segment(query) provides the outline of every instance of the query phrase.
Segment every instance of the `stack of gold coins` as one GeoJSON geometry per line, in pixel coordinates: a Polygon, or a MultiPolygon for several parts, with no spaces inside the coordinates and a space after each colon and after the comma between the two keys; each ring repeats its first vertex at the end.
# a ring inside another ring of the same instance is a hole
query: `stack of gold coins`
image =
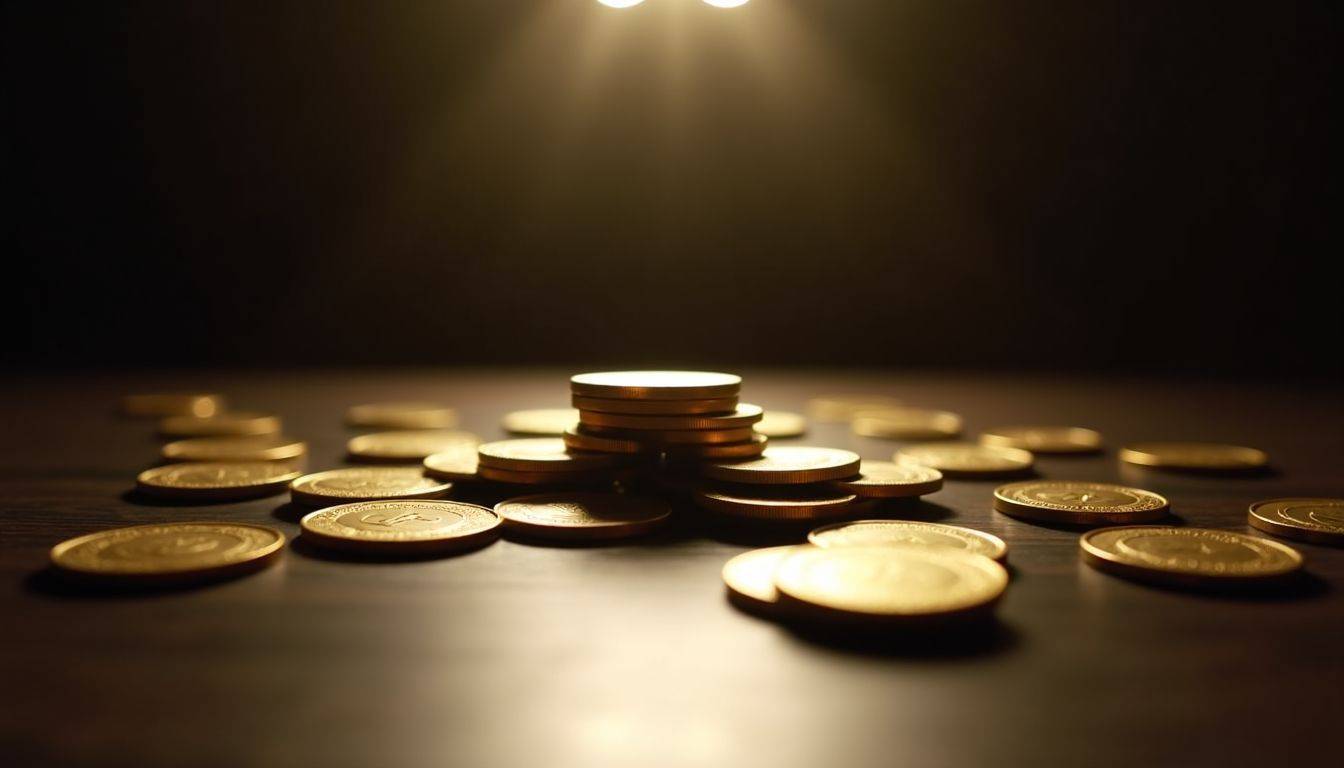
{"type": "MultiPolygon", "coordinates": [[[[527,438],[496,441],[480,445],[477,450],[476,479],[522,485],[562,486],[607,484],[632,477],[641,465],[640,457],[623,454],[573,450],[560,438],[527,438]]],[[[427,471],[433,476],[448,476],[443,472],[437,471],[434,462],[440,454],[427,458],[427,471]]]]}
{"type": "Polygon", "coordinates": [[[778,446],[768,448],[757,458],[733,462],[725,461],[703,464],[699,470],[706,482],[693,493],[697,505],[718,515],[739,520],[797,521],[832,519],[854,514],[856,504],[861,498],[854,489],[841,483],[858,481],[862,477],[859,455],[846,450],[800,446],[778,446]]]}

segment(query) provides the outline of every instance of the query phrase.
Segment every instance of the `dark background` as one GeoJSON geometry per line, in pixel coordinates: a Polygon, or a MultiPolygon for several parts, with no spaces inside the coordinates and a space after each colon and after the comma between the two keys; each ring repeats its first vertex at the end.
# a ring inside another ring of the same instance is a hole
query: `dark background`
{"type": "Polygon", "coordinates": [[[1342,245],[1333,217],[1335,121],[1329,114],[1340,29],[1337,3],[760,1],[726,12],[689,0],[656,0],[619,12],[586,0],[437,0],[422,2],[266,2],[5,3],[3,25],[3,176],[10,304],[20,313],[5,363],[14,368],[516,363],[963,366],[1339,377],[1341,316],[1337,278],[1326,279],[1342,245]]]}

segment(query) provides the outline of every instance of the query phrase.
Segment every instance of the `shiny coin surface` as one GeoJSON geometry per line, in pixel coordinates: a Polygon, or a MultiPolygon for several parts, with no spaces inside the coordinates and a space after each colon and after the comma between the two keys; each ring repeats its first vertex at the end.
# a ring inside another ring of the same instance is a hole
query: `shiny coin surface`
{"type": "Polygon", "coordinates": [[[937,469],[912,465],[900,465],[890,462],[863,460],[859,466],[859,477],[832,481],[831,485],[838,490],[867,498],[890,498],[920,496],[939,491],[943,486],[943,476],[937,469]]]}
{"type": "Polygon", "coordinates": [[[1001,564],[983,556],[953,550],[887,546],[883,547],[835,547],[807,549],[787,556],[774,572],[781,605],[810,609],[811,615],[828,618],[900,622],[928,622],[979,615],[991,608],[1003,594],[1008,584],[1008,574],[1001,564]]]}
{"type": "Polygon", "coordinates": [[[782,546],[751,550],[731,558],[724,566],[721,573],[730,601],[743,609],[765,613],[772,613],[778,609],[779,596],[774,584],[774,573],[785,557],[807,545],[795,546],[782,546]]]}
{"type": "Polygon", "coordinates": [[[985,445],[1024,449],[1036,453],[1060,454],[1091,453],[1101,450],[1102,438],[1100,433],[1087,428],[1060,426],[1009,426],[990,429],[980,435],[980,444],[985,445]]]}
{"type": "Polygon", "coordinates": [[[1117,575],[1163,583],[1192,586],[1207,586],[1281,578],[1300,569],[1303,563],[1303,557],[1294,549],[1270,540],[1231,532],[1210,529],[1156,526],[1128,526],[1098,529],[1082,535],[1080,544],[1085,560],[1094,567],[1117,575]]]}
{"type": "Polygon", "coordinates": [[[1209,443],[1183,442],[1151,442],[1131,444],[1121,449],[1119,456],[1121,460],[1133,464],[1149,467],[1179,470],[1232,472],[1259,469],[1267,466],[1269,459],[1266,453],[1257,449],[1239,446],[1209,443]]]}
{"type": "Polygon", "coordinates": [[[139,474],[137,478],[137,491],[157,497],[185,500],[218,501],[264,497],[281,493],[301,473],[282,463],[268,462],[183,462],[154,467],[139,474]]]}
{"type": "Polygon", "coordinates": [[[480,445],[478,450],[480,466],[511,471],[542,472],[571,472],[615,468],[630,465],[630,459],[620,454],[570,451],[562,438],[528,438],[491,442],[480,445]]]}
{"type": "Polygon", "coordinates": [[[397,553],[452,552],[475,548],[494,541],[498,537],[501,520],[493,511],[473,504],[440,500],[400,500],[363,502],[336,506],[312,512],[301,519],[304,536],[323,546],[370,552],[397,553]]]}
{"type": "Polygon", "coordinates": [[[702,414],[673,416],[651,415],[616,414],[593,411],[579,411],[579,421],[586,426],[617,429],[673,431],[688,430],[725,430],[749,427],[762,419],[763,410],[759,406],[748,404],[739,404],[733,412],[725,414],[702,414]]]}
{"type": "Polygon", "coordinates": [[[449,450],[433,454],[425,458],[423,462],[424,472],[427,476],[446,481],[471,481],[480,479],[478,475],[478,455],[475,446],[458,446],[449,450]]]}
{"type": "Polygon", "coordinates": [[[357,436],[347,441],[347,454],[352,461],[379,463],[418,463],[428,456],[437,453],[465,448],[475,448],[479,443],[479,438],[474,433],[452,430],[400,430],[357,436]]]}
{"type": "Polygon", "coordinates": [[[458,414],[453,408],[430,402],[385,402],[358,405],[350,407],[346,414],[346,424],[353,427],[394,430],[401,429],[449,429],[458,425],[458,414]]]}
{"type": "Polygon", "coordinates": [[[566,492],[533,495],[507,500],[496,505],[495,511],[505,520],[506,530],[526,536],[566,540],[599,540],[634,537],[650,533],[667,520],[671,512],[669,505],[660,499],[630,496],[621,494],[585,492],[566,492]]]}
{"type": "Polygon", "coordinates": [[[851,428],[854,433],[861,436],[899,440],[933,440],[955,438],[961,433],[963,419],[957,414],[946,411],[906,408],[888,408],[879,410],[865,410],[856,412],[851,422],[851,428]]]}
{"type": "Polygon", "coordinates": [[[711,399],[737,396],[742,378],[733,374],[693,371],[619,371],[578,374],[570,378],[572,394],[585,397],[662,400],[682,400],[711,399]]]}
{"type": "Polygon", "coordinates": [[[1074,481],[1026,481],[1001,486],[994,491],[994,509],[1004,514],[1031,520],[1072,524],[1109,525],[1158,521],[1167,515],[1168,499],[1150,491],[1111,484],[1074,481]]]}
{"type": "Polygon", "coordinates": [[[733,412],[738,404],[738,397],[689,400],[641,400],[606,398],[596,398],[574,395],[571,399],[571,403],[576,409],[608,413],[654,415],[683,415],[733,412]]]}
{"type": "Polygon", "coordinates": [[[863,411],[901,407],[901,401],[895,398],[878,394],[841,394],[815,397],[809,400],[807,406],[808,414],[817,422],[835,422],[842,423],[851,421],[856,414],[863,411]]]}
{"type": "Polygon", "coordinates": [[[201,418],[208,418],[224,411],[224,401],[222,396],[213,394],[158,393],[156,394],[135,394],[125,396],[122,401],[122,410],[126,415],[138,417],[156,417],[185,416],[201,418]]]}
{"type": "Polygon", "coordinates": [[[703,445],[663,445],[665,454],[673,461],[700,461],[712,459],[740,459],[760,456],[769,444],[767,436],[756,434],[750,440],[734,443],[723,443],[703,445]]]}
{"type": "Polygon", "coordinates": [[[761,420],[754,425],[754,430],[758,433],[767,437],[781,439],[802,436],[807,432],[807,420],[803,415],[784,411],[766,410],[763,414],[761,420]]]}
{"type": "Polygon", "coordinates": [[[879,519],[854,521],[834,524],[818,528],[809,533],[807,541],[819,547],[885,546],[892,545],[931,548],[948,548],[985,556],[1001,562],[1007,557],[1007,545],[997,536],[965,527],[917,521],[879,519]]]}
{"type": "Polygon", "coordinates": [[[734,463],[713,463],[704,465],[702,472],[705,476],[731,482],[758,484],[802,484],[853,477],[859,473],[860,459],[856,453],[839,449],[796,446],[770,446],[758,458],[734,463]]]}
{"type": "Polygon", "coordinates": [[[165,418],[160,422],[159,429],[160,434],[171,437],[249,436],[278,434],[281,430],[281,422],[279,417],[273,414],[237,411],[222,413],[209,417],[182,416],[165,418]]]}
{"type": "Polygon", "coordinates": [[[706,489],[697,490],[693,495],[695,503],[703,509],[733,517],[757,520],[788,521],[802,521],[832,519],[856,514],[856,496],[820,488],[811,487],[791,493],[783,493],[765,489],[753,494],[748,490],[706,489]]]}
{"type": "Polygon", "coordinates": [[[895,454],[895,462],[899,464],[931,467],[938,470],[948,477],[987,477],[1023,473],[1031,469],[1034,459],[1032,453],[1020,449],[986,446],[969,443],[933,443],[910,446],[902,449],[895,454]]]}
{"type": "Polygon", "coordinates": [[[143,583],[182,583],[228,577],[260,568],[274,561],[281,553],[285,538],[279,531],[264,526],[218,523],[169,523],[118,528],[63,541],[50,552],[51,563],[64,574],[103,580],[143,583]]]}
{"type": "Polygon", "coordinates": [[[683,445],[705,445],[727,443],[738,443],[751,440],[754,434],[753,430],[749,427],[715,430],[640,430],[618,429],[581,424],[580,430],[585,433],[620,439],[635,440],[654,445],[678,446],[683,445]]]}
{"type": "Polygon", "coordinates": [[[656,452],[656,448],[648,444],[632,439],[590,434],[583,431],[580,426],[566,431],[562,438],[566,448],[577,451],[592,451],[612,453],[635,454],[656,452]]]}
{"type": "Polygon", "coordinates": [[[1344,499],[1318,498],[1283,498],[1258,502],[1251,505],[1248,515],[1248,522],[1252,527],[1282,537],[1321,544],[1344,545],[1344,499]]]}
{"type": "Polygon", "coordinates": [[[510,412],[503,417],[501,425],[506,432],[517,435],[560,436],[579,422],[579,411],[571,408],[553,408],[551,409],[534,409],[510,412]]]}
{"type": "Polygon", "coordinates": [[[609,485],[613,482],[632,479],[637,471],[633,469],[595,469],[572,471],[542,471],[508,470],[486,465],[478,465],[477,475],[479,479],[502,483],[525,485],[545,485],[563,487],[609,485]]]}
{"type": "Polygon", "coordinates": [[[304,456],[308,450],[305,442],[275,436],[254,437],[215,437],[186,439],[167,443],[161,449],[162,457],[168,461],[236,462],[275,461],[294,459],[304,456]]]}
{"type": "Polygon", "coordinates": [[[363,467],[331,470],[305,475],[294,480],[290,485],[292,501],[309,506],[325,506],[362,501],[435,498],[445,495],[451,488],[450,484],[425,476],[420,467],[363,467]]]}

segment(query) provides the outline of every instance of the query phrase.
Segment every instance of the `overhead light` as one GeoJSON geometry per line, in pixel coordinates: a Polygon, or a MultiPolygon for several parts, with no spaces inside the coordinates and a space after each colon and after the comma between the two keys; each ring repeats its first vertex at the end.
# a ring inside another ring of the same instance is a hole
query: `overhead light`
{"type": "Polygon", "coordinates": [[[614,8],[628,8],[644,2],[644,0],[597,0],[602,4],[614,8]]]}
{"type": "Polygon", "coordinates": [[[732,8],[741,6],[747,3],[750,0],[704,0],[706,3],[719,8],[732,8]]]}

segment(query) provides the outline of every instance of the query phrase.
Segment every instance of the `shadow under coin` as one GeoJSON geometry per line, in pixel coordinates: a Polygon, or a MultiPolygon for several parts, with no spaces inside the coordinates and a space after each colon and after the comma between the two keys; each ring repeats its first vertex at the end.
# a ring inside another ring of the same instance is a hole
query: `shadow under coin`
{"type": "Polygon", "coordinates": [[[1148,588],[1214,601],[1274,603],[1319,599],[1331,593],[1334,589],[1328,582],[1306,571],[1299,571],[1283,578],[1243,583],[1171,583],[1148,577],[1110,573],[1102,574],[1108,577],[1115,578],[1148,588]]]}
{"type": "Polygon", "coordinates": [[[874,628],[794,622],[780,622],[792,638],[807,644],[838,652],[881,658],[907,659],[948,660],[979,657],[1007,652],[1020,643],[1020,637],[1013,628],[993,616],[973,621],[928,628],[874,628]]]}
{"type": "Polygon", "coordinates": [[[51,566],[29,574],[23,581],[23,589],[34,594],[60,599],[140,599],[161,596],[178,595],[202,590],[252,575],[264,569],[270,563],[264,563],[255,568],[238,570],[225,574],[213,574],[192,579],[161,584],[108,581],[99,580],[92,577],[82,578],[68,576],[51,566]]]}
{"type": "Polygon", "coordinates": [[[139,506],[164,507],[215,507],[254,501],[267,496],[256,496],[244,498],[219,500],[193,499],[181,499],[158,497],[144,493],[136,489],[131,489],[122,493],[119,497],[122,501],[139,506]]]}
{"type": "Polygon", "coordinates": [[[298,524],[304,516],[315,509],[314,507],[306,507],[290,501],[284,503],[272,510],[271,514],[274,518],[283,522],[298,524]]]}
{"type": "Polygon", "coordinates": [[[955,515],[955,511],[949,507],[927,501],[920,497],[900,499],[879,500],[870,510],[871,518],[876,519],[911,520],[930,522],[951,518],[955,515]]]}
{"type": "Polygon", "coordinates": [[[362,551],[321,546],[314,543],[301,534],[291,540],[289,544],[291,551],[306,558],[330,562],[361,563],[405,563],[447,559],[471,554],[492,545],[498,539],[493,539],[467,548],[438,551],[414,551],[406,552],[384,551],[362,551]]]}

